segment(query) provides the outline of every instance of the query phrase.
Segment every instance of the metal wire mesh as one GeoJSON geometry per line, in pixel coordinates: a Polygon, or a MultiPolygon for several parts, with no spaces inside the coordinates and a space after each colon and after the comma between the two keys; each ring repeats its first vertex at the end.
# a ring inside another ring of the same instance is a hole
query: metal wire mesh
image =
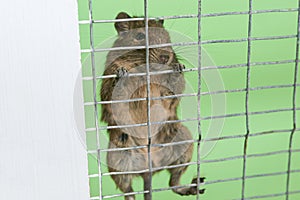
{"type": "MultiPolygon", "coordinates": [[[[293,149],[293,141],[295,133],[300,130],[297,125],[296,113],[300,108],[296,101],[297,89],[300,85],[297,80],[298,76],[299,47],[300,39],[300,0],[297,8],[261,10],[253,10],[252,0],[249,0],[249,10],[240,12],[229,12],[202,14],[201,10],[202,6],[202,1],[198,0],[198,15],[161,16],[153,18],[148,17],[148,0],[144,0],[144,18],[121,19],[93,20],[93,1],[89,0],[89,20],[78,21],[80,25],[89,24],[89,30],[90,48],[81,50],[82,53],[89,53],[91,57],[92,76],[84,76],[83,81],[93,81],[93,102],[84,102],[85,107],[93,106],[94,110],[95,127],[85,129],[86,133],[91,132],[96,132],[97,138],[97,150],[88,150],[88,153],[97,155],[98,167],[98,173],[89,175],[90,179],[94,177],[99,178],[99,196],[89,198],[92,200],[100,199],[107,199],[135,194],[140,194],[149,193],[151,197],[153,192],[159,192],[187,186],[200,186],[201,165],[207,163],[221,163],[230,160],[243,160],[242,176],[224,179],[207,181],[204,185],[208,185],[222,182],[241,181],[242,185],[240,199],[253,199],[283,196],[288,200],[290,194],[300,193],[300,190],[290,191],[291,174],[299,173],[300,169],[292,170],[291,165],[293,152],[300,152],[300,149],[293,149]],[[121,50],[127,49],[146,49],[147,72],[128,76],[147,76],[147,98],[140,98],[124,100],[102,101],[97,101],[97,81],[103,79],[116,77],[116,75],[102,76],[97,76],[96,71],[95,56],[95,52],[101,52],[121,50]],[[170,71],[149,72],[149,49],[167,46],[197,46],[198,50],[198,65],[193,68],[184,69],[183,73],[198,72],[198,89],[196,93],[173,95],[158,97],[150,97],[150,76],[155,74],[172,73],[171,69],[170,71]],[[101,167],[101,152],[132,150],[140,148],[148,148],[148,159],[151,160],[151,148],[159,146],[161,147],[179,144],[193,143],[197,144],[197,161],[176,165],[157,167],[153,167],[150,161],[147,170],[103,173],[101,167]],[[102,48],[100,49],[95,48],[93,30],[94,24],[127,21],[133,21],[136,20],[145,20],[146,38],[146,46],[102,48]],[[186,18],[193,18],[197,19],[198,24],[198,41],[192,42],[184,42],[154,45],[149,45],[148,34],[148,20],[153,19],[183,19],[186,18]],[[202,40],[201,33],[201,19],[211,17],[230,16],[232,15],[248,15],[248,33],[246,38],[227,40],[202,40]],[[109,126],[103,126],[99,125],[99,119],[98,106],[104,104],[111,104],[123,102],[134,102],[136,101],[147,101],[147,111],[148,119],[146,123],[109,126]],[[298,19],[298,32],[294,35],[286,35],[262,37],[252,37],[252,19],[253,15],[265,13],[282,13],[297,13],[298,19]],[[179,97],[197,97],[197,117],[175,120],[151,122],[150,101],[169,98],[177,98],[179,97]],[[201,59],[201,45],[229,43],[243,43],[247,42],[247,62],[239,64],[219,66],[202,66],[201,59]],[[219,69],[229,69],[232,68],[246,68],[246,87],[237,89],[215,91],[209,92],[202,92],[201,87],[202,78],[201,73],[206,70],[219,69]],[[252,42],[255,41],[278,40],[292,38],[297,39],[296,46],[296,52],[295,59],[289,60],[282,60],[262,62],[251,62],[252,42]],[[122,148],[106,149],[101,147],[99,139],[101,132],[109,129],[113,129],[129,127],[139,127],[142,126],[147,126],[148,130],[148,145],[122,148]],[[157,124],[161,124],[181,122],[191,122],[193,121],[197,122],[198,134],[198,139],[173,143],[159,144],[151,144],[151,126],[157,124]],[[206,95],[238,93],[239,92],[245,92],[245,104],[244,112],[212,116],[201,116],[201,97],[206,95]],[[255,66],[272,65],[279,65],[282,64],[294,64],[294,77],[293,84],[277,85],[269,85],[257,87],[250,87],[250,78],[251,67],[255,66]],[[292,95],[292,107],[259,111],[254,112],[249,110],[249,97],[250,91],[266,90],[275,88],[290,88],[293,90],[292,95]],[[139,174],[142,173],[149,173],[150,179],[150,190],[110,195],[103,195],[103,184],[102,177],[111,175],[132,174],[139,174]],[[196,165],[198,181],[192,184],[155,189],[152,188],[152,172],[163,169],[167,169],[192,165],[196,165]],[[206,120],[235,117],[244,115],[246,129],[244,134],[233,133],[229,136],[223,136],[208,138],[202,138],[202,133],[201,122],[206,120]],[[243,151],[243,155],[227,157],[216,159],[200,160],[200,147],[203,142],[237,139],[238,138],[244,139],[243,151]],[[255,133],[251,131],[249,124],[249,117],[253,115],[260,115],[268,113],[281,113],[283,112],[292,112],[293,127],[291,129],[277,130],[272,130],[255,133]],[[245,192],[246,185],[246,180],[259,177],[276,176],[286,174],[286,191],[282,193],[246,197],[245,192]],[[287,150],[273,151],[265,153],[251,154],[247,152],[248,138],[264,135],[279,134],[289,134],[289,147],[287,150]],[[248,176],[246,172],[248,160],[257,157],[263,157],[280,154],[288,154],[287,167],[286,171],[258,174],[248,176]]],[[[198,192],[195,199],[202,199],[198,192]]]]}

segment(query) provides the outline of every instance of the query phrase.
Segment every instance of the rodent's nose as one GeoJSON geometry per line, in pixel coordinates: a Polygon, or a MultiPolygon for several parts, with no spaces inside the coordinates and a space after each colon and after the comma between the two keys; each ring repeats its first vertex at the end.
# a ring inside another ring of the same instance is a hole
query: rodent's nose
{"type": "Polygon", "coordinates": [[[160,63],[165,64],[167,64],[169,62],[170,58],[170,56],[165,54],[161,55],[160,56],[160,63]]]}

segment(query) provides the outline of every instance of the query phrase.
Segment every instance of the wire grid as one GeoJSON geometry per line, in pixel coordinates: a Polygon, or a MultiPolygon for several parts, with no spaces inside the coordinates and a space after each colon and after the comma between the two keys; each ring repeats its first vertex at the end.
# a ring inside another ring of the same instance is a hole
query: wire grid
{"type": "MultiPolygon", "coordinates": [[[[96,131],[97,139],[97,151],[91,150],[87,152],[97,154],[98,168],[98,174],[89,175],[89,179],[95,177],[99,178],[99,196],[90,198],[91,200],[100,199],[108,199],[116,197],[148,193],[152,198],[152,193],[190,186],[200,186],[199,178],[201,173],[201,163],[220,163],[225,161],[243,159],[242,177],[237,177],[208,181],[204,185],[242,180],[241,199],[253,199],[283,196],[288,200],[290,194],[300,193],[300,190],[290,191],[290,175],[294,173],[300,173],[300,169],[295,170],[291,170],[292,153],[296,152],[300,152],[300,149],[293,149],[292,146],[295,132],[300,130],[297,126],[296,113],[300,109],[296,103],[296,96],[297,88],[300,84],[297,84],[299,54],[300,32],[300,0],[298,8],[263,10],[253,10],[252,5],[252,0],[249,0],[249,12],[229,12],[205,14],[201,14],[201,0],[198,0],[198,15],[167,16],[152,18],[148,18],[148,0],[144,0],[144,18],[97,20],[93,20],[93,9],[92,0],[89,0],[89,20],[79,21],[79,24],[89,24],[90,36],[90,48],[81,50],[82,53],[90,53],[91,57],[92,73],[92,77],[83,77],[83,81],[93,80],[93,102],[85,102],[84,106],[94,106],[95,128],[86,128],[86,132],[96,131]],[[126,49],[146,49],[147,72],[128,76],[141,76],[146,75],[147,79],[147,98],[141,98],[115,101],[97,101],[97,81],[101,79],[117,77],[115,75],[103,76],[96,76],[95,52],[122,50],[126,49]],[[172,73],[172,71],[149,72],[149,48],[154,48],[170,46],[189,46],[192,45],[198,45],[198,67],[183,70],[184,73],[198,71],[198,89],[197,93],[183,94],[151,98],[150,95],[150,76],[155,74],[172,73]],[[148,170],[116,172],[102,173],[101,164],[101,152],[131,150],[141,148],[148,148],[148,159],[151,160],[151,156],[150,152],[152,147],[162,147],[188,143],[197,143],[197,162],[192,162],[176,165],[157,167],[155,169],[150,161],[148,170]],[[102,177],[113,175],[149,173],[152,181],[152,172],[159,170],[173,168],[191,165],[197,165],[197,174],[198,180],[196,184],[192,184],[155,189],[152,189],[152,183],[149,191],[139,191],[121,194],[107,195],[102,195],[102,177]],[[135,47],[120,47],[96,49],[94,44],[93,27],[94,23],[108,23],[122,21],[132,21],[135,20],[145,20],[146,38],[146,45],[135,47]],[[148,36],[148,19],[180,19],[182,18],[197,18],[198,22],[198,42],[175,43],[155,45],[149,45],[148,36]],[[227,16],[228,15],[248,15],[248,34],[247,38],[231,40],[211,40],[203,41],[201,37],[201,19],[207,17],[227,16]],[[148,118],[147,123],[110,126],[100,126],[99,122],[98,105],[125,102],[144,101],[147,100],[147,112],[148,118]],[[286,12],[298,12],[298,31],[296,35],[290,35],[266,37],[252,37],[252,18],[253,14],[270,13],[286,12]],[[168,98],[183,97],[189,97],[193,96],[197,97],[197,118],[193,118],[158,122],[150,122],[150,100],[156,100],[168,98]],[[247,42],[247,63],[223,66],[202,67],[201,58],[201,46],[204,44],[227,43],[237,43],[239,42],[247,42]],[[241,67],[247,67],[247,73],[245,78],[246,82],[246,88],[208,92],[201,92],[201,72],[204,70],[219,69],[240,68],[241,67]],[[296,38],[296,54],[294,60],[284,60],[265,62],[251,62],[251,49],[252,41],[263,40],[279,40],[289,38],[296,38]],[[237,92],[245,92],[245,112],[215,116],[202,117],[200,108],[201,102],[201,96],[214,94],[231,93],[237,92]],[[109,149],[105,149],[100,146],[99,136],[102,131],[110,129],[133,127],[138,127],[141,126],[148,126],[148,145],[142,146],[109,149]],[[151,125],[160,124],[182,122],[188,122],[190,121],[197,121],[198,125],[198,138],[193,140],[162,144],[151,144],[151,125]],[[278,65],[288,63],[295,63],[293,84],[250,87],[250,71],[252,66],[265,65],[278,65]],[[280,109],[268,110],[253,112],[249,111],[249,91],[273,89],[274,88],[292,88],[292,107],[280,109]],[[229,136],[206,138],[201,138],[201,121],[222,118],[236,117],[239,116],[245,116],[246,128],[245,134],[235,134],[229,136]],[[225,157],[220,159],[200,160],[200,146],[202,142],[211,141],[229,140],[236,138],[244,138],[243,155],[239,156],[225,157]],[[249,125],[249,116],[270,113],[287,112],[292,110],[293,120],[293,129],[275,130],[265,131],[263,132],[251,133],[249,125]],[[245,187],[247,179],[280,175],[286,174],[286,192],[274,194],[245,197],[245,187]],[[247,151],[248,138],[276,133],[280,132],[289,134],[289,148],[286,150],[255,154],[248,154],[247,151]],[[259,174],[248,176],[246,174],[247,158],[257,157],[261,157],[281,154],[288,154],[287,171],[259,174]]],[[[196,196],[197,200],[201,197],[198,192],[196,196]]]]}

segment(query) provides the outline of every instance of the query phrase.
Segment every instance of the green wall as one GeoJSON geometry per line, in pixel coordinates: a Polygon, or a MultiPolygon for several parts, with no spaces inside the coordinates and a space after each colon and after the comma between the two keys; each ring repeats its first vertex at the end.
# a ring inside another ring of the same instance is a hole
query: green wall
{"type": "MultiPolygon", "coordinates": [[[[249,116],[250,137],[248,143],[248,154],[260,154],[279,150],[279,154],[247,158],[246,176],[271,173],[283,172],[287,170],[288,149],[290,133],[293,125],[291,115],[293,87],[278,88],[254,90],[249,92],[249,112],[256,112],[280,109],[291,109],[286,111],[263,114],[254,114],[249,116]],[[254,134],[272,130],[283,130],[268,134],[258,135],[254,134]]],[[[202,186],[207,189],[202,199],[212,200],[221,199],[236,199],[241,197],[241,180],[213,183],[214,180],[235,178],[242,177],[243,158],[239,158],[221,162],[208,162],[217,159],[238,156],[243,156],[244,137],[237,137],[218,141],[211,152],[203,158],[201,173],[209,184],[202,186]]],[[[252,65],[250,69],[250,88],[264,86],[293,84],[295,68],[296,42],[296,37],[284,39],[251,41],[251,63],[287,60],[291,62],[280,64],[252,65]]],[[[248,15],[230,15],[232,16],[202,17],[201,32],[203,41],[216,40],[227,40],[247,38],[248,24],[248,15]]],[[[297,35],[297,12],[270,13],[254,14],[253,19],[252,37],[258,38],[274,36],[297,35]]],[[[203,48],[216,66],[224,66],[247,63],[247,42],[204,44],[203,48]]],[[[143,15],[143,1],[133,0],[109,0],[105,1],[93,0],[93,12],[95,20],[114,19],[118,12],[125,11],[132,15],[143,15]]],[[[197,14],[197,0],[180,1],[176,0],[149,0],[149,17],[197,14]]],[[[286,174],[246,179],[245,197],[271,194],[284,193],[286,188],[286,174]]],[[[248,11],[248,0],[202,0],[202,14],[241,11],[248,11]]],[[[220,74],[226,90],[242,89],[246,87],[246,76],[247,68],[243,66],[214,70],[220,74]]],[[[190,18],[188,19],[175,19],[165,20],[165,27],[172,32],[180,33],[191,41],[197,41],[197,19],[190,18]]],[[[225,118],[221,136],[239,136],[246,133],[245,115],[225,118]]],[[[103,42],[117,35],[112,23],[94,24],[94,39],[96,47],[110,47],[110,42],[103,42]]],[[[253,0],[253,10],[264,10],[275,9],[298,8],[298,0],[253,0]]],[[[226,93],[226,114],[245,113],[245,91],[226,93]]],[[[293,149],[298,150],[292,153],[292,170],[300,170],[300,131],[296,131],[293,140],[293,149]]],[[[196,106],[187,105],[183,102],[196,102],[196,97],[189,97],[190,99],[182,101],[179,114],[183,116],[196,117],[196,106]]],[[[165,170],[154,176],[153,183],[153,188],[167,188],[169,175],[165,170]]],[[[109,195],[120,193],[109,176],[103,176],[103,195],[109,195]]],[[[211,115],[211,101],[214,95],[206,95],[201,98],[201,116],[206,117],[211,115]]],[[[89,24],[80,24],[81,49],[89,49],[89,24]]],[[[152,193],[155,199],[196,199],[192,196],[182,197],[177,195],[170,191],[152,193]]],[[[85,102],[93,102],[93,81],[83,81],[85,102]]],[[[82,53],[83,76],[87,77],[92,75],[89,53],[82,53]]],[[[197,90],[197,72],[186,72],[185,76],[190,86],[186,93],[197,90]]],[[[79,12],[79,20],[88,20],[88,0],[78,0],[79,12]]],[[[102,53],[96,53],[96,75],[102,75],[106,52],[102,53]]],[[[300,173],[291,173],[290,191],[300,190],[300,173]]],[[[196,166],[190,166],[182,179],[182,184],[188,184],[197,173],[196,166]]],[[[85,106],[87,128],[94,127],[93,106],[85,106]]],[[[87,142],[88,150],[96,149],[96,133],[90,130],[87,134],[87,142]]],[[[173,47],[179,56],[196,55],[191,47],[173,47]]],[[[89,153],[89,174],[97,174],[97,163],[94,155],[89,153]]],[[[90,178],[90,190],[91,196],[99,195],[97,178],[90,178]]],[[[296,116],[298,130],[300,123],[300,87],[297,87],[296,107],[298,108],[296,116]]],[[[197,139],[197,122],[189,122],[185,123],[191,131],[195,130],[193,134],[197,139]]],[[[212,121],[206,119],[202,124],[203,135],[209,137],[206,133],[212,121]]],[[[141,178],[137,178],[134,183],[134,190],[139,191],[143,190],[141,178]]],[[[101,131],[101,147],[107,147],[107,133],[101,131]]],[[[290,195],[291,200],[300,200],[300,193],[290,195]]],[[[197,67],[186,60],[182,60],[187,68],[197,67]]],[[[105,155],[103,153],[102,172],[107,172],[105,164],[105,155]]],[[[202,93],[208,91],[207,83],[203,81],[202,93]]],[[[267,199],[284,199],[284,195],[267,199]]],[[[180,42],[180,38],[172,38],[174,42],[180,42]]],[[[143,199],[142,195],[137,195],[137,199],[143,199]]],[[[300,73],[298,73],[298,85],[300,82],[300,73]]],[[[197,158],[195,150],[193,160],[197,158]]],[[[106,125],[100,122],[101,127],[106,125]]],[[[120,197],[113,199],[124,199],[120,197]]]]}

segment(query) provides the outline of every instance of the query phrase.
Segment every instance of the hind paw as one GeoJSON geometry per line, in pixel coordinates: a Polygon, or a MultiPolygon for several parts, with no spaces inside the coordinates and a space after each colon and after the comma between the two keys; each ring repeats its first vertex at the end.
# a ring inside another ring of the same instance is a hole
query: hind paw
{"type": "MultiPolygon", "coordinates": [[[[207,178],[203,177],[200,177],[200,183],[204,183],[205,179],[207,178]]],[[[191,183],[195,183],[196,185],[197,181],[197,178],[194,178],[191,183]]]]}
{"type": "MultiPolygon", "coordinates": [[[[193,186],[186,192],[190,193],[187,195],[196,195],[197,193],[198,188],[197,186],[193,186]]],[[[200,177],[200,183],[204,183],[205,179],[205,177],[200,177]]],[[[205,190],[206,189],[200,189],[199,192],[199,194],[204,194],[205,190]]],[[[196,184],[197,184],[197,178],[194,178],[191,183],[196,184]]]]}

